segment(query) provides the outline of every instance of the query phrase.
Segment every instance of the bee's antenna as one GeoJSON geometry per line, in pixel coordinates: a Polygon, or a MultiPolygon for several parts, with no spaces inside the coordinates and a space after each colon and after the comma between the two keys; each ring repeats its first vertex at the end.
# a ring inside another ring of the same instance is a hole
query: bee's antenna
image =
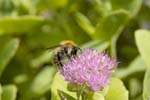
{"type": "Polygon", "coordinates": [[[55,46],[48,47],[45,49],[49,50],[54,49],[61,46],[62,45],[53,45],[55,46]]]}

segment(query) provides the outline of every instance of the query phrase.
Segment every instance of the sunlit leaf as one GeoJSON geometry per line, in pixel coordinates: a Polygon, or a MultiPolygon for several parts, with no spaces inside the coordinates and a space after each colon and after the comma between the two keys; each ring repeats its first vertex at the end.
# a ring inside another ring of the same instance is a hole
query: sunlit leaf
{"type": "Polygon", "coordinates": [[[115,75],[120,78],[125,78],[130,75],[135,73],[145,71],[146,70],[146,66],[144,62],[140,56],[137,57],[131,62],[127,68],[122,68],[121,70],[121,68],[116,71],[115,75]]]}
{"type": "Polygon", "coordinates": [[[53,82],[51,86],[51,90],[52,96],[51,100],[60,100],[59,96],[57,91],[58,89],[62,91],[75,98],[76,98],[76,93],[74,92],[69,92],[67,89],[67,82],[63,79],[63,75],[62,77],[59,73],[57,73],[54,78],[53,82]]]}
{"type": "Polygon", "coordinates": [[[3,88],[2,96],[2,100],[16,100],[17,94],[17,87],[14,85],[5,85],[7,86],[3,86],[2,90],[3,88]]]}
{"type": "Polygon", "coordinates": [[[91,96],[89,96],[88,100],[105,100],[103,95],[100,93],[97,92],[95,93],[91,96]]]}
{"type": "Polygon", "coordinates": [[[114,78],[112,78],[110,84],[107,94],[105,96],[105,100],[128,100],[129,99],[128,94],[128,92],[123,83],[120,79],[114,78]]]}
{"type": "Polygon", "coordinates": [[[135,38],[138,49],[141,55],[141,56],[145,62],[148,69],[149,67],[150,69],[150,32],[146,30],[144,30],[140,29],[142,30],[137,30],[135,33],[135,38]]]}

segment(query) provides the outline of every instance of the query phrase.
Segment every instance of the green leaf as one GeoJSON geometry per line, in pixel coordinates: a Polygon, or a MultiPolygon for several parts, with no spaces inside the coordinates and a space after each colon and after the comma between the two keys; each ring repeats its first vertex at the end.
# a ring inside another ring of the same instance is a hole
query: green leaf
{"type": "Polygon", "coordinates": [[[14,76],[14,80],[13,78],[15,84],[20,84],[25,82],[29,79],[28,78],[27,74],[20,74],[15,77],[14,76]]]}
{"type": "Polygon", "coordinates": [[[14,85],[5,85],[7,86],[3,86],[2,99],[3,100],[16,100],[17,94],[17,87],[14,85]]]}
{"type": "Polygon", "coordinates": [[[64,100],[64,99],[71,100],[76,100],[76,99],[64,92],[60,90],[58,90],[58,94],[61,99],[64,100]]]}
{"type": "Polygon", "coordinates": [[[127,22],[129,19],[129,17],[128,12],[127,12],[124,10],[120,10],[115,12],[114,12],[107,16],[101,19],[97,26],[96,31],[96,32],[93,37],[96,39],[99,39],[103,41],[103,40],[106,41],[110,41],[111,56],[112,55],[115,59],[116,57],[116,42],[121,32],[125,26],[127,22]]]}
{"type": "MultiPolygon", "coordinates": [[[[51,10],[59,9],[65,7],[67,5],[68,1],[69,0],[59,0],[59,2],[58,2],[55,0],[41,0],[43,1],[39,0],[35,0],[31,2],[35,5],[33,6],[36,7],[36,13],[40,13],[42,11],[46,9],[51,8],[51,10]]],[[[33,8],[32,7],[32,9],[33,9],[33,8]]]]}
{"type": "Polygon", "coordinates": [[[0,100],[2,100],[2,90],[3,92],[2,88],[1,83],[0,86],[0,100]]]}
{"type": "Polygon", "coordinates": [[[74,92],[69,92],[67,89],[67,82],[63,79],[63,75],[62,77],[59,73],[57,73],[54,78],[53,82],[51,86],[51,92],[52,96],[51,100],[60,100],[59,96],[57,91],[58,89],[66,93],[71,96],[71,97],[76,98],[76,93],[74,92]]]}
{"type": "Polygon", "coordinates": [[[142,3],[143,0],[110,0],[110,1],[112,5],[112,10],[115,11],[113,10],[118,10],[123,9],[129,12],[131,17],[133,17],[137,14],[141,7],[142,3]]]}
{"type": "Polygon", "coordinates": [[[45,20],[43,17],[33,16],[23,16],[17,17],[18,16],[14,17],[4,17],[0,18],[0,32],[5,33],[11,33],[26,32],[30,32],[36,30],[42,26],[44,24],[45,20]]]}
{"type": "Polygon", "coordinates": [[[131,62],[127,68],[123,68],[116,70],[116,71],[115,75],[120,78],[125,78],[130,75],[134,73],[141,72],[141,71],[145,71],[146,70],[146,66],[144,62],[140,56],[137,57],[131,62]]]}
{"type": "Polygon", "coordinates": [[[100,21],[96,29],[96,34],[94,34],[94,36],[96,39],[105,40],[109,40],[115,35],[120,34],[120,33],[124,27],[129,17],[127,12],[123,10],[119,10],[121,11],[114,12],[111,14],[107,16],[100,20],[100,21]]]}
{"type": "Polygon", "coordinates": [[[82,45],[81,46],[82,49],[90,48],[98,50],[102,52],[102,51],[106,50],[109,46],[109,42],[105,41],[107,42],[103,41],[97,40],[93,40],[91,41],[86,43],[82,45]]]}
{"type": "Polygon", "coordinates": [[[99,40],[93,40],[88,42],[87,42],[83,44],[80,46],[82,49],[91,48],[95,47],[95,45],[101,44],[101,41],[99,40]]]}
{"type": "Polygon", "coordinates": [[[141,96],[141,92],[142,86],[141,84],[144,82],[140,82],[142,81],[137,79],[137,78],[131,78],[130,80],[129,78],[128,85],[129,83],[129,88],[128,88],[130,92],[130,98],[133,98],[138,97],[136,96],[140,94],[141,96]]]}
{"type": "Polygon", "coordinates": [[[106,16],[110,14],[112,8],[111,7],[111,2],[109,0],[105,0],[99,1],[100,0],[95,0],[99,6],[100,8],[100,10],[102,14],[102,16],[106,16]]]}
{"type": "Polygon", "coordinates": [[[68,0],[61,0],[58,2],[55,0],[45,0],[49,2],[47,3],[52,7],[56,9],[57,8],[61,8],[65,6],[68,2],[68,0]]]}
{"type": "Polygon", "coordinates": [[[49,51],[51,52],[47,51],[43,53],[43,54],[36,58],[32,60],[31,61],[30,63],[33,68],[38,68],[39,67],[43,64],[49,62],[53,55],[52,53],[54,52],[49,51]]]}
{"type": "Polygon", "coordinates": [[[39,73],[38,74],[33,80],[31,83],[31,84],[29,88],[26,92],[25,97],[27,99],[32,99],[38,97],[42,95],[48,91],[50,90],[50,88],[54,75],[56,71],[56,68],[52,67],[48,67],[50,66],[46,67],[39,73]]]}
{"type": "Polygon", "coordinates": [[[123,83],[120,79],[114,78],[112,78],[110,82],[110,84],[107,94],[105,96],[105,100],[128,100],[128,92],[123,83]]]}
{"type": "Polygon", "coordinates": [[[95,29],[88,18],[84,15],[83,14],[78,12],[79,13],[75,13],[75,18],[79,26],[89,34],[89,35],[94,34],[95,30],[95,29]]]}
{"type": "Polygon", "coordinates": [[[105,51],[108,47],[109,49],[110,43],[106,41],[104,42],[103,42],[99,44],[94,46],[93,49],[97,50],[101,52],[105,51]]]}
{"type": "Polygon", "coordinates": [[[143,100],[149,100],[150,98],[150,69],[148,69],[145,74],[143,88],[143,100]]]}
{"type": "Polygon", "coordinates": [[[30,13],[34,14],[35,13],[34,10],[35,10],[31,1],[32,0],[10,0],[13,2],[14,6],[15,10],[14,8],[13,14],[14,12],[16,16],[16,14],[20,15],[21,13],[21,15],[26,14],[30,14],[28,13],[32,14],[30,13]],[[30,10],[33,12],[28,11],[30,10]]]}
{"type": "Polygon", "coordinates": [[[135,32],[135,36],[136,44],[141,55],[141,56],[145,62],[148,69],[149,67],[150,69],[150,32],[146,30],[144,30],[140,29],[142,30],[138,30],[135,32]]]}
{"type": "Polygon", "coordinates": [[[4,47],[1,51],[0,54],[0,77],[2,73],[5,68],[11,59],[12,59],[16,52],[18,48],[19,44],[19,40],[17,39],[13,39],[9,41],[4,47]]]}

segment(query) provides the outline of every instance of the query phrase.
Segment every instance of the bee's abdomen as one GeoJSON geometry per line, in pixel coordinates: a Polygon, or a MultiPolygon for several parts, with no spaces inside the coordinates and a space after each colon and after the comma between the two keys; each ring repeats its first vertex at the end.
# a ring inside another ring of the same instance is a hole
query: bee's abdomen
{"type": "Polygon", "coordinates": [[[76,57],[78,52],[80,48],[76,47],[70,47],[72,48],[65,46],[62,48],[54,55],[53,62],[59,69],[63,67],[63,65],[66,61],[71,60],[72,57],[76,57]]]}

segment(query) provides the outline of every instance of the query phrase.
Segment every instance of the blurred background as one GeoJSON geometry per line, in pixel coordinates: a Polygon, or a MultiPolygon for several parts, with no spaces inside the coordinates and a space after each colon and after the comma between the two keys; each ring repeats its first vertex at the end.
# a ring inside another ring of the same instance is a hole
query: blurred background
{"type": "Polygon", "coordinates": [[[46,48],[58,44],[64,40],[71,40],[73,41],[82,48],[91,48],[109,53],[109,55],[117,59],[119,63],[119,65],[116,71],[115,76],[120,78],[124,83],[126,87],[129,91],[129,96],[131,100],[142,100],[142,89],[143,81],[145,70],[145,64],[139,55],[135,40],[134,34],[137,29],[150,29],[150,0],[0,0],[0,82],[1,84],[0,88],[0,92],[2,100],[50,100],[51,96],[50,88],[53,77],[56,72],[56,68],[51,64],[52,52],[48,52],[46,48]],[[2,99],[7,98],[9,99],[2,99]]]}

